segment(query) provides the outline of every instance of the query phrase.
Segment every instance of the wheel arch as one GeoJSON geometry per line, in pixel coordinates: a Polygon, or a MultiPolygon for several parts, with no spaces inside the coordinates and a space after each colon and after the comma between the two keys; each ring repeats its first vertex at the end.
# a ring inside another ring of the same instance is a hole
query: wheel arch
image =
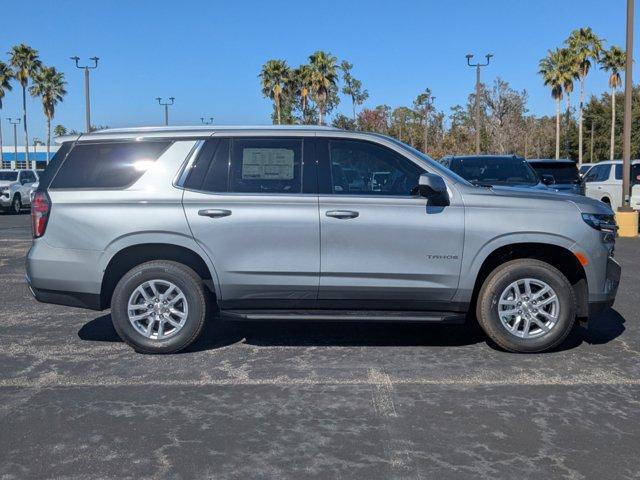
{"type": "Polygon", "coordinates": [[[577,303],[577,316],[580,318],[588,316],[588,286],[586,272],[578,259],[569,248],[557,244],[536,242],[517,242],[500,246],[492,250],[484,259],[478,270],[472,290],[471,305],[475,306],[480,289],[491,272],[500,265],[510,260],[531,258],[545,262],[558,269],[569,281],[573,287],[577,303]]]}
{"type": "Polygon", "coordinates": [[[102,308],[109,308],[112,295],[116,285],[123,275],[136,266],[152,260],[166,260],[179,262],[191,268],[201,277],[208,288],[217,299],[218,293],[216,289],[217,285],[215,273],[200,254],[185,246],[172,243],[155,242],[141,243],[126,246],[117,251],[109,260],[105,268],[102,280],[100,296],[102,308]]]}

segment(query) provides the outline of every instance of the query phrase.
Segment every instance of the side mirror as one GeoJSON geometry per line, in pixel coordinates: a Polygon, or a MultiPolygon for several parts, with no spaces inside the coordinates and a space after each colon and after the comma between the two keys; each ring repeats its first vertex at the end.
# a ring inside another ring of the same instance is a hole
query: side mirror
{"type": "Polygon", "coordinates": [[[22,178],[20,182],[22,186],[23,185],[27,185],[25,184],[29,183],[29,180],[25,178],[22,178]]]}
{"type": "Polygon", "coordinates": [[[446,185],[442,177],[438,175],[430,173],[425,173],[419,176],[419,183],[418,187],[420,196],[430,199],[430,205],[437,206],[446,206],[450,205],[450,201],[446,185]]]}
{"type": "Polygon", "coordinates": [[[542,183],[544,183],[546,185],[551,185],[557,183],[555,182],[555,178],[553,175],[549,174],[542,174],[541,177],[542,183]]]}

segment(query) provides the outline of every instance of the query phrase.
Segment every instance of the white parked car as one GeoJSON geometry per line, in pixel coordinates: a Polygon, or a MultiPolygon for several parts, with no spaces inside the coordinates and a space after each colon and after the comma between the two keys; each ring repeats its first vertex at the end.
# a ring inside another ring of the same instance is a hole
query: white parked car
{"type": "MultiPolygon", "coordinates": [[[[615,160],[613,161],[603,161],[596,164],[586,172],[583,178],[586,186],[586,196],[602,201],[610,205],[615,212],[622,203],[622,160],[615,160]]],[[[632,195],[630,201],[632,209],[640,210],[640,160],[632,160],[631,175],[632,195]]]]}
{"type": "Polygon", "coordinates": [[[29,206],[31,202],[31,198],[30,194],[32,185],[39,180],[35,171],[31,170],[0,170],[0,211],[10,211],[13,213],[20,213],[24,206],[29,206]]]}

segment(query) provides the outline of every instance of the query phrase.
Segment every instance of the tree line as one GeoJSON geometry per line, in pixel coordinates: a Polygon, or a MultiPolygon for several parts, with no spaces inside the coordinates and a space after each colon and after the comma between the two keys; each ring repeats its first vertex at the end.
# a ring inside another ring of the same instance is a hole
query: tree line
{"type": "MultiPolygon", "coordinates": [[[[38,51],[24,44],[20,44],[12,47],[8,53],[9,58],[7,63],[0,61],[0,120],[2,116],[2,101],[8,91],[12,91],[14,81],[21,87],[22,101],[22,125],[24,133],[26,160],[29,161],[29,142],[27,108],[26,98],[28,93],[33,97],[40,98],[47,125],[47,158],[49,158],[51,141],[51,123],[54,117],[57,104],[62,101],[66,94],[64,74],[53,67],[45,66],[40,59],[38,51]]],[[[2,122],[0,121],[0,152],[2,148],[2,122]]]]}
{"type": "MultiPolygon", "coordinates": [[[[548,52],[538,65],[538,72],[556,104],[556,117],[532,115],[528,109],[528,92],[514,90],[505,79],[498,77],[491,85],[481,84],[479,101],[481,118],[480,135],[482,152],[498,154],[515,154],[531,158],[570,158],[580,162],[619,158],[622,150],[622,139],[616,133],[622,123],[623,109],[616,107],[622,95],[619,91],[626,53],[618,46],[604,47],[605,42],[588,27],[572,31],[562,46],[548,52]],[[585,100],[585,79],[595,66],[607,73],[610,92],[585,100]],[[570,104],[575,82],[579,85],[579,101],[577,110],[570,104]]],[[[370,108],[360,108],[370,95],[352,75],[353,64],[339,60],[328,52],[319,51],[309,56],[309,63],[292,69],[284,59],[266,61],[259,75],[263,95],[273,101],[273,124],[330,124],[339,128],[374,132],[390,135],[436,158],[449,154],[471,154],[475,152],[475,92],[468,95],[466,103],[455,105],[447,113],[434,107],[435,94],[428,88],[417,94],[412,104],[393,107],[383,104],[370,108]],[[328,123],[327,118],[340,103],[340,92],[350,101],[351,115],[336,113],[328,123]]],[[[640,158],[640,123],[634,120],[632,128],[632,156],[640,158]]],[[[640,108],[634,96],[633,111],[640,113],[640,108]]]]}

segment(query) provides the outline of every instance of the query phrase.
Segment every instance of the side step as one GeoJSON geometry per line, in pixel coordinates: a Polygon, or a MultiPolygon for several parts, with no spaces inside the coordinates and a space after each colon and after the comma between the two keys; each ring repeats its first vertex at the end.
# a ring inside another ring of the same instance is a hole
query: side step
{"type": "Polygon", "coordinates": [[[354,321],[377,322],[426,322],[453,323],[457,324],[464,323],[466,314],[458,312],[402,311],[389,311],[373,310],[369,311],[357,310],[221,310],[222,319],[237,321],[275,321],[279,320],[292,321],[332,321],[347,322],[354,321]]]}

